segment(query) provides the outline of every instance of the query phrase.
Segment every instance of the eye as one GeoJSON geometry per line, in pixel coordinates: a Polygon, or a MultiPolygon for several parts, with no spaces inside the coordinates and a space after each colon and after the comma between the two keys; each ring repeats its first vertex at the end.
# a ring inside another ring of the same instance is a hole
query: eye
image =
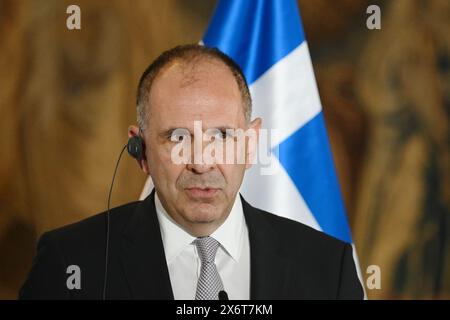
{"type": "Polygon", "coordinates": [[[227,139],[231,137],[232,136],[231,133],[227,132],[227,130],[223,129],[219,129],[213,128],[215,129],[207,129],[209,130],[205,133],[209,138],[209,140],[213,141],[217,140],[222,141],[227,139]]]}
{"type": "Polygon", "coordinates": [[[170,140],[173,142],[177,142],[177,143],[185,141],[189,136],[190,138],[190,132],[186,129],[177,129],[173,130],[170,136],[170,140]]]}
{"type": "Polygon", "coordinates": [[[182,142],[184,140],[185,136],[183,135],[172,135],[172,139],[171,140],[175,142],[182,142]]]}
{"type": "Polygon", "coordinates": [[[226,131],[224,130],[220,130],[218,134],[221,139],[226,139],[228,136],[226,131]]]}
{"type": "Polygon", "coordinates": [[[234,138],[234,131],[230,129],[225,129],[227,130],[223,129],[225,130],[220,130],[220,136],[223,140],[227,139],[231,139],[234,138]]]}
{"type": "Polygon", "coordinates": [[[208,138],[208,140],[214,141],[218,140],[221,141],[226,139],[227,137],[225,130],[215,129],[208,129],[205,133],[205,134],[208,138]]]}

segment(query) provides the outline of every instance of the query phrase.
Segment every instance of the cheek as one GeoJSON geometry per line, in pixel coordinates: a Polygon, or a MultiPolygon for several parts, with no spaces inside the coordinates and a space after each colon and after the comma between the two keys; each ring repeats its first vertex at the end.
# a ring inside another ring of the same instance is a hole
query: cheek
{"type": "Polygon", "coordinates": [[[218,165],[218,167],[225,179],[227,184],[227,188],[230,189],[228,190],[233,189],[233,191],[240,186],[243,176],[245,172],[245,165],[235,164],[231,164],[233,165],[218,165]]]}
{"type": "Polygon", "coordinates": [[[185,166],[183,165],[177,165],[172,162],[171,157],[171,153],[170,149],[165,146],[158,146],[156,147],[152,146],[148,151],[148,156],[151,176],[155,183],[161,185],[162,187],[161,183],[169,187],[175,185],[177,180],[179,176],[182,172],[185,166]]]}
{"type": "Polygon", "coordinates": [[[147,157],[153,166],[169,165],[172,163],[171,158],[171,153],[172,147],[171,143],[161,143],[154,138],[151,139],[146,152],[147,157]]]}

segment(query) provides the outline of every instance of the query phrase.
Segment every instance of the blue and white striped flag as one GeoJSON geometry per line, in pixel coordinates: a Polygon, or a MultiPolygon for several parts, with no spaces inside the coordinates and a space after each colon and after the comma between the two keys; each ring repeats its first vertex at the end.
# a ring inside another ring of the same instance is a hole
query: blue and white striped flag
{"type": "MultiPolygon", "coordinates": [[[[303,223],[346,242],[353,243],[335,170],[327,134],[321,105],[307,43],[304,34],[296,0],[262,0],[242,1],[220,0],[202,42],[208,47],[216,47],[234,59],[242,68],[249,85],[253,101],[253,117],[262,117],[264,129],[277,129],[277,136],[270,140],[270,154],[272,165],[276,166],[276,174],[262,176],[259,163],[247,171],[241,191],[245,199],[254,206],[262,209],[303,223]]],[[[148,194],[152,182],[148,182],[141,198],[148,194]]],[[[361,280],[355,249],[354,255],[359,275],[361,280]]]]}
{"type": "Polygon", "coordinates": [[[351,237],[331,154],[320,101],[308,48],[295,0],[274,0],[232,1],[227,0],[219,2],[203,41],[206,46],[216,47],[231,57],[241,66],[249,85],[253,100],[253,117],[261,117],[265,129],[277,129],[278,135],[271,143],[273,161],[281,166],[275,175],[263,175],[257,166],[247,172],[241,192],[248,201],[259,208],[302,222],[344,241],[351,243],[351,237]]]}

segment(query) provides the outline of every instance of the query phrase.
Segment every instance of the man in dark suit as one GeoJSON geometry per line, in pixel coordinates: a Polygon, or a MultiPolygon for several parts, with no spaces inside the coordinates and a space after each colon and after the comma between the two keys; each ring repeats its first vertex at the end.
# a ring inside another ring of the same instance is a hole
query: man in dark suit
{"type": "Polygon", "coordinates": [[[137,98],[138,126],[129,127],[129,137],[139,137],[143,156],[137,156],[138,163],[144,172],[152,177],[156,189],[143,201],[130,203],[110,210],[109,255],[105,255],[107,214],[103,213],[69,226],[45,233],[39,241],[37,254],[31,271],[19,294],[22,299],[102,299],[217,299],[228,295],[230,299],[362,299],[363,291],[357,276],[351,246],[304,225],[252,207],[238,193],[244,174],[254,160],[255,146],[249,141],[259,134],[261,119],[257,118],[251,121],[251,99],[247,84],[239,67],[228,57],[217,50],[197,45],[178,46],[165,52],[150,65],[141,77],[137,98]],[[219,150],[229,143],[234,147],[225,150],[226,158],[219,150]],[[238,139],[237,132],[253,133],[238,139]],[[209,154],[203,151],[212,145],[216,148],[209,154]]]}

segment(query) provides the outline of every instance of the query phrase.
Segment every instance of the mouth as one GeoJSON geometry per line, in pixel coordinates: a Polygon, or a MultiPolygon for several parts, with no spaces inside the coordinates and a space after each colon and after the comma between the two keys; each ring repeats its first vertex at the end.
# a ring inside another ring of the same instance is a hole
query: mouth
{"type": "Polygon", "coordinates": [[[189,197],[195,199],[208,199],[212,198],[218,193],[220,189],[218,188],[207,187],[203,188],[198,187],[194,187],[192,188],[187,188],[185,189],[189,197]]]}

